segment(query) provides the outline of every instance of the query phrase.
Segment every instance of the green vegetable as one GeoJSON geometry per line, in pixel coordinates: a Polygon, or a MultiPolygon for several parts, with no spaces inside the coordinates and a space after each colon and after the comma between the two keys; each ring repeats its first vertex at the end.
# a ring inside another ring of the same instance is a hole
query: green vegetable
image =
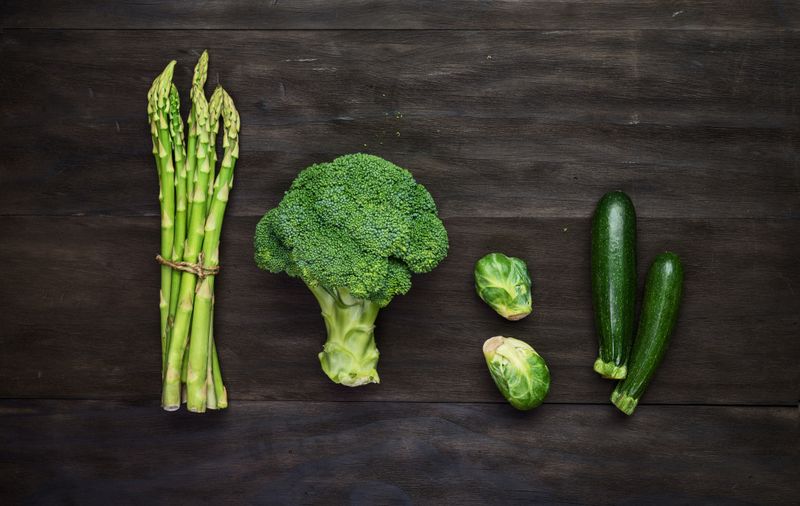
{"type": "Polygon", "coordinates": [[[594,370],[606,378],[623,379],[628,371],[626,366],[631,345],[634,324],[636,288],[636,217],[634,207],[628,196],[619,190],[605,194],[598,204],[592,223],[592,248],[591,253],[593,302],[596,328],[599,335],[599,356],[594,364],[594,370]]]}
{"type": "MultiPolygon", "coordinates": [[[[239,115],[230,96],[220,86],[221,102],[221,117],[223,125],[223,155],[219,171],[213,187],[212,200],[206,207],[207,211],[201,257],[203,266],[207,268],[219,266],[219,247],[222,224],[230,192],[232,188],[234,167],[239,154],[238,134],[239,130],[239,115]]],[[[189,348],[187,386],[187,406],[189,410],[201,412],[205,410],[207,402],[208,389],[207,376],[210,364],[210,351],[213,344],[210,338],[214,291],[214,275],[201,279],[196,289],[194,307],[192,315],[191,339],[189,348]]],[[[213,95],[211,105],[215,100],[213,95]]]]}
{"type": "Polygon", "coordinates": [[[208,56],[204,51],[195,69],[191,95],[192,105],[188,120],[188,138],[184,143],[184,124],[180,116],[180,101],[176,87],[172,83],[174,60],[154,81],[148,96],[148,111],[153,139],[153,150],[159,175],[162,231],[161,257],[175,265],[162,265],[161,287],[162,387],[162,407],[170,412],[179,408],[183,392],[189,411],[200,412],[227,407],[227,393],[223,384],[213,334],[214,273],[209,270],[219,265],[219,244],[222,221],[232,185],[234,167],[239,154],[238,140],[239,116],[231,97],[220,86],[215,90],[210,101],[206,100],[203,88],[206,80],[208,56]],[[217,174],[214,142],[222,119],[224,157],[217,174]],[[204,275],[200,276],[195,272],[181,272],[176,268],[182,261],[187,268],[204,269],[204,275]]]}
{"type": "Polygon", "coordinates": [[[664,252],[656,258],[649,269],[646,281],[643,303],[638,330],[634,343],[628,376],[617,385],[611,396],[611,401],[622,411],[628,415],[632,414],[662,359],[667,348],[670,336],[677,320],[682,293],[683,277],[683,268],[678,256],[670,252],[664,252]]]}
{"type": "Polygon", "coordinates": [[[396,294],[404,294],[411,288],[411,274],[429,272],[447,255],[448,237],[431,196],[422,185],[417,184],[409,172],[379,157],[363,154],[352,154],[339,157],[331,162],[313,165],[300,172],[278,206],[265,214],[255,229],[255,262],[262,269],[301,278],[319,302],[327,329],[327,340],[319,357],[323,370],[333,382],[349,386],[379,382],[377,363],[379,354],[375,344],[374,323],[380,309],[386,306],[396,294]]]}
{"type": "Polygon", "coordinates": [[[540,405],[548,393],[550,384],[550,375],[549,370],[544,360],[531,346],[524,342],[510,337],[496,336],[487,340],[483,346],[483,352],[491,375],[496,385],[502,394],[513,407],[520,410],[529,410],[540,405]]]}
{"type": "MultiPolygon", "coordinates": [[[[159,195],[161,226],[161,244],[160,255],[171,260],[173,253],[175,210],[175,193],[172,139],[170,135],[171,122],[169,118],[171,111],[172,76],[176,62],[172,61],[154,81],[148,95],[148,116],[150,123],[153,149],[159,180],[159,195]]],[[[161,265],[160,309],[162,354],[163,357],[167,345],[169,304],[171,287],[172,273],[170,266],[161,265]]]]}
{"type": "MultiPolygon", "coordinates": [[[[198,131],[196,118],[198,114],[196,100],[192,97],[192,105],[187,122],[188,128],[186,148],[186,152],[175,150],[176,166],[180,167],[177,174],[176,193],[176,215],[175,236],[173,244],[173,260],[180,261],[183,257],[187,228],[191,220],[189,213],[191,206],[193,187],[197,162],[197,143],[198,131]]],[[[205,50],[201,55],[195,68],[191,95],[198,93],[203,94],[203,89],[207,76],[208,55],[205,50]]],[[[176,88],[171,111],[173,122],[179,128],[173,128],[176,145],[183,147],[183,125],[180,115],[180,104],[176,88]]],[[[178,289],[170,291],[169,312],[169,321],[174,322],[178,301],[178,289]]],[[[172,270],[171,286],[179,287],[181,271],[172,270]]]]}
{"type": "Polygon", "coordinates": [[[531,280],[525,262],[519,258],[509,257],[501,253],[490,253],[480,259],[476,264],[474,269],[475,287],[479,297],[504,318],[514,321],[522,319],[531,313],[532,306],[531,297],[531,280]]]}

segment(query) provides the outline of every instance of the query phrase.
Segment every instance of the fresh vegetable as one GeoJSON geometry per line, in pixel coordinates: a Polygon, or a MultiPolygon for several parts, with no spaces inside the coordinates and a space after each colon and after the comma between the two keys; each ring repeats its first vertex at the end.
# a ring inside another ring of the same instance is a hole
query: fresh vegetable
{"type": "Polygon", "coordinates": [[[184,141],[184,124],[180,116],[180,101],[177,89],[172,83],[174,60],[154,81],[148,96],[148,107],[156,166],[159,173],[162,234],[160,259],[161,275],[162,405],[165,410],[172,411],[179,408],[183,393],[189,410],[196,412],[227,407],[227,393],[222,380],[213,333],[214,278],[219,264],[219,244],[222,221],[232,185],[234,167],[239,155],[239,116],[232,99],[223,88],[217,87],[210,100],[206,100],[203,88],[206,80],[208,57],[204,51],[195,69],[191,95],[192,105],[187,122],[189,135],[184,141]],[[215,141],[221,123],[223,134],[223,158],[217,172],[215,141]]]}
{"type": "Polygon", "coordinates": [[[532,306],[531,297],[531,280],[525,262],[519,258],[509,257],[501,253],[490,253],[478,260],[474,269],[475,287],[479,297],[500,315],[509,320],[515,321],[524,318],[531,313],[532,306]]]}
{"type": "MultiPolygon", "coordinates": [[[[171,62],[162,73],[155,80],[148,94],[148,115],[150,123],[153,149],[159,180],[159,196],[161,223],[161,244],[160,255],[165,258],[172,258],[175,189],[172,141],[170,134],[170,116],[172,103],[169,96],[173,92],[171,83],[175,62],[171,62]]],[[[169,266],[161,265],[160,312],[160,326],[163,357],[167,343],[169,306],[172,272],[169,266]]]]}
{"type": "Polygon", "coordinates": [[[502,394],[513,407],[520,410],[530,410],[540,405],[548,393],[550,385],[550,375],[549,370],[543,358],[529,345],[521,340],[502,336],[496,336],[487,340],[483,346],[483,352],[491,375],[496,385],[502,394]]]}
{"type": "Polygon", "coordinates": [[[267,212],[259,222],[255,232],[255,262],[262,269],[301,278],[319,302],[327,329],[327,340],[319,357],[323,371],[336,383],[352,387],[379,382],[377,363],[379,355],[374,336],[374,323],[380,309],[386,306],[395,295],[407,293],[411,286],[411,274],[431,271],[447,255],[448,237],[431,196],[423,186],[417,183],[409,172],[379,157],[363,154],[352,154],[339,157],[331,162],[313,165],[301,171],[277,207],[267,212]]]}
{"type": "Polygon", "coordinates": [[[606,378],[619,379],[626,377],[628,356],[630,350],[634,324],[636,288],[636,219],[634,207],[629,197],[621,191],[614,191],[603,196],[597,206],[592,223],[592,248],[591,253],[593,302],[596,328],[599,335],[599,355],[594,364],[594,370],[606,378]]]}
{"type": "Polygon", "coordinates": [[[617,385],[611,396],[611,401],[622,411],[628,415],[632,414],[664,355],[677,319],[682,295],[683,269],[679,257],[672,252],[664,252],[656,258],[649,269],[646,281],[643,303],[637,334],[634,343],[627,377],[617,385]]]}

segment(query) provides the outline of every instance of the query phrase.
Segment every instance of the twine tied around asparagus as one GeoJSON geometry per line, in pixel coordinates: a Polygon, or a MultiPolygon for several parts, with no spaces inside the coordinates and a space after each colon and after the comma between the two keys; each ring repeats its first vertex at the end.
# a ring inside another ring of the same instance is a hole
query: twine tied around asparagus
{"type": "Polygon", "coordinates": [[[203,266],[203,256],[201,251],[197,263],[193,263],[182,261],[173,261],[165,258],[160,255],[156,255],[157,262],[161,264],[177,270],[194,274],[201,280],[207,277],[217,275],[220,269],[220,266],[203,266]]]}

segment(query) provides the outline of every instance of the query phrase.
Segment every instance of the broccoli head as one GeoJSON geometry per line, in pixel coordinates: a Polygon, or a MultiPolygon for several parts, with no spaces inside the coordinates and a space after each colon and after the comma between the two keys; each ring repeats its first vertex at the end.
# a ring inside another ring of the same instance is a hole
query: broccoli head
{"type": "Polygon", "coordinates": [[[365,154],[343,155],[328,163],[315,164],[301,171],[277,207],[267,212],[257,224],[255,236],[255,260],[258,267],[268,271],[301,278],[318,299],[328,331],[328,339],[320,356],[323,369],[334,382],[351,386],[380,381],[376,370],[378,354],[374,341],[374,322],[379,309],[387,305],[395,295],[404,294],[411,288],[411,274],[430,272],[447,255],[448,237],[431,196],[423,186],[417,183],[409,172],[379,157],[365,154]]]}

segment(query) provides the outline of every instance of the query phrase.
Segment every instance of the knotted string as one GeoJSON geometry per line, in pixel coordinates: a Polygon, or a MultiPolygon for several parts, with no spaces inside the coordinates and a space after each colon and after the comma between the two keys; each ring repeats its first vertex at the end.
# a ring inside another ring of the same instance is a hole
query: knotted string
{"type": "Polygon", "coordinates": [[[221,266],[203,266],[203,254],[200,253],[197,264],[183,261],[174,261],[163,258],[159,253],[156,257],[157,262],[161,264],[177,270],[194,274],[200,279],[201,279],[218,274],[221,266]]]}

